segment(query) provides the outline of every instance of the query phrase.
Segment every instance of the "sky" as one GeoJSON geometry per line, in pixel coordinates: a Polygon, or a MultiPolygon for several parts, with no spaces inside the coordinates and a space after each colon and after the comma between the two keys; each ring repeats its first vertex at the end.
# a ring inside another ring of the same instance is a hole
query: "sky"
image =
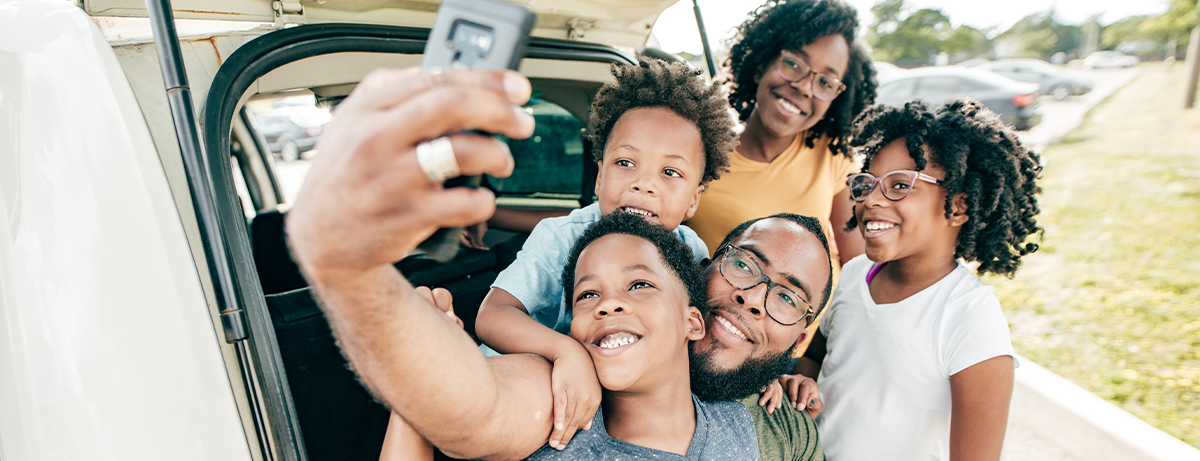
{"type": "MultiPolygon", "coordinates": [[[[1052,5],[1061,23],[1080,24],[1091,16],[1100,14],[1100,24],[1108,24],[1132,15],[1157,14],[1167,11],[1168,0],[1054,0],[1050,2],[1042,0],[906,0],[912,11],[922,8],[934,8],[942,10],[956,26],[964,24],[980,29],[995,28],[995,33],[1002,32],[1025,16],[1048,9],[1048,5],[1052,5]]],[[[653,30],[663,50],[671,52],[703,53],[692,9],[692,0],[682,0],[662,13],[653,30]]],[[[713,48],[719,48],[722,41],[732,35],[731,30],[745,19],[747,13],[762,4],[764,0],[698,0],[713,48]]],[[[869,10],[876,0],[846,0],[859,10],[862,27],[868,27],[874,20],[869,10]]]]}

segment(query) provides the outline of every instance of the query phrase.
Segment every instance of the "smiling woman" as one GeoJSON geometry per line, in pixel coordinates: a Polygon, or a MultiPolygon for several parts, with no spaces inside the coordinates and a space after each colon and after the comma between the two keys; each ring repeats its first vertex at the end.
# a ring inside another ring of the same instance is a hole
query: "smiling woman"
{"type": "Polygon", "coordinates": [[[687,223],[714,251],[728,232],[741,222],[782,212],[817,217],[833,244],[835,280],[841,263],[861,253],[861,238],[830,225],[848,220],[852,204],[845,190],[846,176],[857,171],[849,144],[852,120],[874,101],[876,84],[871,58],[854,40],[858,25],[858,11],[842,1],[802,0],[763,4],[738,29],[727,64],[730,69],[730,103],[744,123],[739,146],[730,156],[730,172],[709,185],[694,216],[687,223]]]}

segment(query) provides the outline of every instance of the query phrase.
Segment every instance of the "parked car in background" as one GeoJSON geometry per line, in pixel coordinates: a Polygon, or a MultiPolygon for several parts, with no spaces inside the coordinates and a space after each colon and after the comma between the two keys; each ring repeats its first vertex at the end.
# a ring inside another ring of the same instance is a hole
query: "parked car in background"
{"type": "Polygon", "coordinates": [[[1027,130],[1041,122],[1042,109],[1037,100],[1039,85],[1014,81],[989,71],[950,66],[909,69],[901,76],[879,87],[876,103],[899,106],[913,100],[923,100],[933,105],[938,105],[950,100],[965,96],[971,97],[999,115],[1004,122],[1013,126],[1018,130],[1027,130]]]}
{"type": "Polygon", "coordinates": [[[1127,55],[1118,51],[1100,51],[1089,54],[1083,61],[1082,66],[1087,69],[1110,68],[1120,67],[1125,68],[1135,66],[1141,61],[1136,57],[1127,55]]]}
{"type": "Polygon", "coordinates": [[[1040,85],[1042,89],[1042,94],[1052,95],[1056,101],[1062,101],[1071,96],[1086,94],[1093,88],[1092,79],[1086,75],[1076,72],[1066,71],[1043,61],[1032,59],[1003,59],[980,65],[976,69],[988,70],[1017,81],[1035,83],[1040,85]]]}
{"type": "Polygon", "coordinates": [[[881,85],[888,82],[902,74],[904,70],[890,63],[876,61],[874,65],[876,72],[877,83],[881,85]]]}
{"type": "Polygon", "coordinates": [[[259,131],[265,138],[271,152],[283,160],[289,162],[304,158],[303,154],[312,150],[320,136],[324,126],[330,119],[329,111],[312,106],[285,106],[255,115],[259,127],[259,131]]]}
{"type": "Polygon", "coordinates": [[[990,62],[989,60],[981,58],[975,58],[973,59],[969,59],[956,64],[958,66],[966,68],[973,68],[990,62]]]}

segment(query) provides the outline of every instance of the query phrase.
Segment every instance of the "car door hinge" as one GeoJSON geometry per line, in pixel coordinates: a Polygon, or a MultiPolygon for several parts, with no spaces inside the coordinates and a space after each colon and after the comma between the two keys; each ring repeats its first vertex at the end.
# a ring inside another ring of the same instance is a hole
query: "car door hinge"
{"type": "Polygon", "coordinates": [[[307,19],[304,12],[304,8],[300,1],[290,0],[275,0],[272,4],[275,19],[274,24],[274,29],[281,29],[290,24],[307,24],[307,19]]]}
{"type": "Polygon", "coordinates": [[[573,18],[567,21],[567,30],[568,40],[582,40],[585,36],[587,30],[596,29],[596,21],[592,20],[585,20],[581,18],[573,18]]]}
{"type": "Polygon", "coordinates": [[[225,312],[220,315],[222,325],[224,332],[226,343],[235,343],[248,338],[244,310],[239,309],[225,312]]]}

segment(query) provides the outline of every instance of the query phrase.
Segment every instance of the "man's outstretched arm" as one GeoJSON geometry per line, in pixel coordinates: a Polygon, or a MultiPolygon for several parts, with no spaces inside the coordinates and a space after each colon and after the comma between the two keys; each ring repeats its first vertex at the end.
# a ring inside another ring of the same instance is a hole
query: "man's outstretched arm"
{"type": "Polygon", "coordinates": [[[462,173],[507,176],[514,165],[506,146],[493,138],[464,132],[477,129],[523,139],[533,131],[533,119],[518,108],[530,95],[529,81],[512,72],[463,71],[424,76],[412,69],[375,71],[338,108],[320,143],[321,154],[311,169],[287,223],[288,239],[295,257],[319,299],[340,347],[366,385],[424,436],[449,454],[474,458],[509,458],[525,456],[544,444],[550,428],[550,367],[541,358],[520,356],[486,361],[471,339],[440,310],[421,297],[393,266],[439,227],[462,226],[487,219],[494,209],[494,196],[485,189],[445,189],[426,178],[416,161],[415,146],[445,133],[460,133],[449,137],[462,173]]]}

